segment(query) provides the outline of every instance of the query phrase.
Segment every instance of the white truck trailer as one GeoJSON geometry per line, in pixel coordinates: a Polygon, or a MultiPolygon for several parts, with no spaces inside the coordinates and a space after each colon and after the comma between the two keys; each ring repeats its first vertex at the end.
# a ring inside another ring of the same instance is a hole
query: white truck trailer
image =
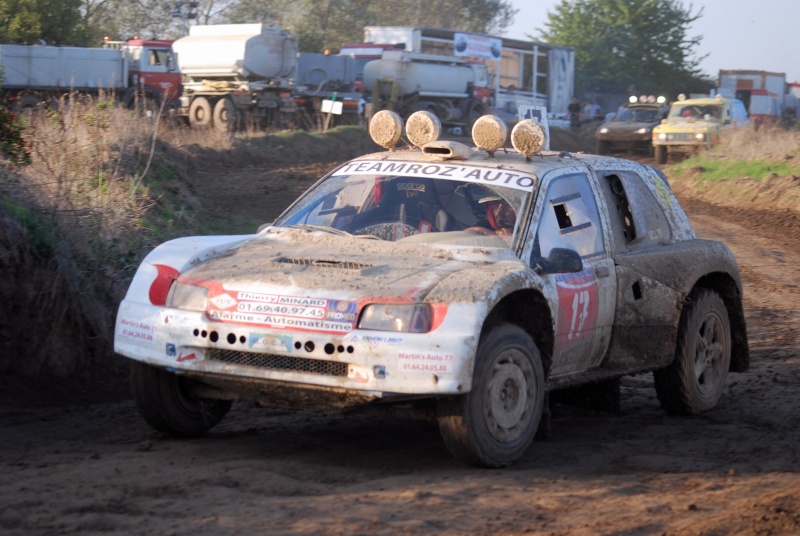
{"type": "Polygon", "coordinates": [[[16,109],[30,109],[44,102],[52,102],[72,93],[97,95],[102,91],[129,106],[139,105],[148,110],[170,109],[177,107],[181,84],[179,68],[171,46],[171,41],[137,39],[124,42],[107,42],[103,48],[92,48],[4,44],[0,46],[0,67],[2,71],[2,89],[5,96],[11,99],[16,109]]]}

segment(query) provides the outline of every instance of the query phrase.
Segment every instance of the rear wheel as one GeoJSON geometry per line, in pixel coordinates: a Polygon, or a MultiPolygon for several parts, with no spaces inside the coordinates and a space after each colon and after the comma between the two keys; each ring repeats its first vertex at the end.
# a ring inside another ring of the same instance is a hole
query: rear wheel
{"type": "Polygon", "coordinates": [[[189,109],[189,120],[192,127],[198,127],[202,128],[211,126],[212,116],[212,110],[209,101],[204,97],[196,97],[191,102],[189,109]]]}
{"type": "Polygon", "coordinates": [[[131,367],[131,383],[134,400],[139,411],[149,425],[158,430],[173,435],[185,437],[194,437],[202,435],[218,423],[230,409],[232,401],[200,398],[193,395],[191,389],[194,381],[160,369],[133,360],[131,367]]]}
{"type": "Polygon", "coordinates": [[[674,414],[696,414],[713,408],[719,400],[725,387],[731,356],[731,331],[729,319],[723,300],[715,291],[704,289],[698,289],[691,294],[691,300],[682,313],[679,328],[675,359],[669,366],[654,372],[656,392],[663,408],[668,412],[674,414]]]}
{"type": "Polygon", "coordinates": [[[659,145],[660,146],[655,146],[654,151],[656,163],[662,165],[667,163],[667,150],[665,146],[659,145]]]}
{"type": "Polygon", "coordinates": [[[213,112],[213,124],[215,129],[222,132],[233,131],[236,127],[237,112],[233,101],[227,98],[220,99],[215,105],[213,112]]]}
{"type": "Polygon", "coordinates": [[[439,427],[448,450],[459,460],[472,465],[484,467],[504,467],[519,459],[531,443],[538,427],[544,408],[545,381],[543,367],[538,349],[530,336],[518,326],[504,324],[493,329],[481,341],[477,353],[471,391],[467,394],[440,400],[437,409],[439,427]]]}

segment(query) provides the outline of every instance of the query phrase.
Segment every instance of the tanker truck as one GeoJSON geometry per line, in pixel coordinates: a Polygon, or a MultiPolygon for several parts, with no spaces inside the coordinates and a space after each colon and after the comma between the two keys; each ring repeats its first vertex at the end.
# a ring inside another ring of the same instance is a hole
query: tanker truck
{"type": "Polygon", "coordinates": [[[298,56],[298,72],[294,80],[295,100],[298,107],[298,120],[304,127],[319,128],[325,120],[323,109],[323,100],[341,101],[342,111],[337,122],[356,125],[359,121],[359,103],[363,94],[356,89],[356,59],[350,56],[302,52],[298,56]]]}
{"type": "Polygon", "coordinates": [[[149,113],[176,108],[179,101],[181,81],[178,65],[171,46],[171,41],[134,39],[124,42],[106,42],[102,48],[92,48],[4,44],[0,45],[0,67],[2,71],[2,90],[4,95],[11,100],[13,108],[17,110],[32,109],[41,103],[52,102],[72,93],[95,95],[104,92],[130,107],[136,106],[149,113]]]}
{"type": "Polygon", "coordinates": [[[474,122],[483,114],[489,105],[491,94],[488,71],[485,65],[450,56],[441,56],[393,50],[386,50],[380,59],[365,64],[363,74],[364,86],[371,94],[374,109],[392,109],[405,118],[415,111],[425,110],[434,113],[441,121],[444,126],[457,127],[470,131],[474,122]]]}
{"type": "Polygon", "coordinates": [[[189,35],[175,41],[173,47],[180,59],[183,78],[183,92],[180,98],[180,115],[186,118],[193,127],[212,127],[222,130],[229,130],[241,125],[266,126],[279,124],[284,117],[294,119],[296,108],[291,82],[297,71],[297,40],[276,24],[252,24],[199,25],[190,27],[189,35]]]}

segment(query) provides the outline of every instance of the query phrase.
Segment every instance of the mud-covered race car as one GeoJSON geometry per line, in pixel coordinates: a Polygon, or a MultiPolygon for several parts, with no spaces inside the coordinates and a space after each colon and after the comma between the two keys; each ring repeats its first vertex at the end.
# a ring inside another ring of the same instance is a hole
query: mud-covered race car
{"type": "Polygon", "coordinates": [[[663,97],[654,97],[638,99],[633,97],[627,107],[623,108],[611,119],[603,123],[595,132],[596,144],[596,151],[598,155],[608,154],[615,150],[634,151],[640,151],[653,155],[652,131],[666,115],[669,109],[663,97]]]}
{"type": "Polygon", "coordinates": [[[334,411],[373,406],[425,408],[438,422],[446,446],[457,459],[478,466],[501,467],[520,459],[533,440],[551,391],[582,386],[653,370],[658,398],[667,412],[691,414],[714,408],[723,392],[729,371],[745,371],[749,363],[740,277],[734,257],[723,243],[698,239],[663,175],[658,169],[615,158],[540,151],[545,133],[529,119],[518,124],[510,135],[500,119],[484,115],[473,128],[474,147],[439,139],[441,128],[434,115],[419,111],[408,119],[405,130],[410,147],[394,150],[404,130],[399,116],[382,111],[370,121],[372,139],[389,150],[349,161],[320,180],[273,222],[252,235],[189,237],[166,242],[148,255],[139,268],[117,315],[115,351],[133,360],[131,379],[135,402],[147,422],[158,430],[182,436],[199,436],[215,426],[238,398],[273,407],[334,411]]]}

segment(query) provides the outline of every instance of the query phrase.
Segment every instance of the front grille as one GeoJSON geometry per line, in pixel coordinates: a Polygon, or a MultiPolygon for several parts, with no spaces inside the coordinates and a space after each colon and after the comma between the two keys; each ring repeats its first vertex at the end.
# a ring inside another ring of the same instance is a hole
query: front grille
{"type": "Polygon", "coordinates": [[[667,140],[670,141],[693,142],[703,141],[701,140],[697,140],[694,133],[671,133],[667,135],[667,140]]]}
{"type": "Polygon", "coordinates": [[[240,365],[272,370],[293,371],[331,376],[339,376],[346,377],[348,373],[348,363],[335,362],[288,356],[216,349],[212,349],[209,353],[208,358],[213,361],[223,362],[229,364],[240,365]]]}

